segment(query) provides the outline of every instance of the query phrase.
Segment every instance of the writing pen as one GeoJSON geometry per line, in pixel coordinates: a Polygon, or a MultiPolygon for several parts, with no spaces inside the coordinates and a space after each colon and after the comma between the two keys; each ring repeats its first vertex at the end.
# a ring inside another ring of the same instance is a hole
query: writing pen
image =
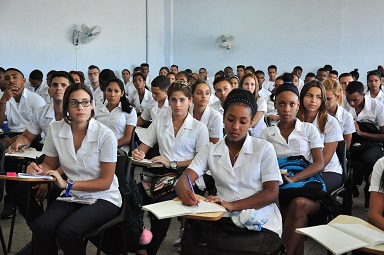
{"type": "Polygon", "coordinates": [[[18,147],[18,151],[19,151],[24,148],[30,146],[28,144],[24,144],[19,146],[18,147]]]}
{"type": "MultiPolygon", "coordinates": [[[[140,149],[137,141],[135,141],[136,147],[139,153],[141,153],[141,150],[140,149]]],[[[143,159],[142,157],[141,160],[143,159]]]]}
{"type": "MultiPolygon", "coordinates": [[[[188,173],[186,173],[188,183],[189,183],[190,188],[193,193],[196,199],[196,195],[194,191],[192,183],[190,179],[190,177],[188,173]]],[[[196,206],[198,206],[198,203],[196,203],[196,206]]]]}

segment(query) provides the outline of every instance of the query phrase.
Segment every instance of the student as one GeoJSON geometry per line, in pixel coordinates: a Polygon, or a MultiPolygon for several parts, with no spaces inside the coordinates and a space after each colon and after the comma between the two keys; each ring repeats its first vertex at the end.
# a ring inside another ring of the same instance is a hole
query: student
{"type": "Polygon", "coordinates": [[[236,76],[231,76],[229,79],[232,85],[233,90],[234,89],[239,88],[239,82],[240,82],[239,78],[235,75],[236,76]]]}
{"type": "Polygon", "coordinates": [[[208,196],[205,201],[220,203],[228,212],[228,216],[221,219],[214,224],[234,224],[230,219],[233,212],[250,209],[254,209],[260,218],[267,218],[268,220],[262,227],[270,230],[280,236],[282,232],[282,224],[280,212],[275,202],[277,201],[279,185],[282,181],[274,151],[270,143],[251,137],[248,132],[257,110],[257,106],[254,96],[248,91],[240,89],[234,89],[229,94],[224,103],[224,126],[227,136],[216,144],[209,143],[198,153],[177,183],[175,189],[183,204],[191,206],[196,205],[199,201],[192,192],[187,180],[186,173],[190,176],[192,184],[209,169],[215,181],[217,190],[217,196],[208,196]]]}
{"type": "Polygon", "coordinates": [[[384,141],[384,106],[376,100],[364,95],[364,85],[360,82],[354,81],[349,83],[346,89],[346,96],[348,104],[344,108],[351,113],[355,122],[364,123],[373,123],[377,130],[377,132],[371,133],[362,131],[357,123],[355,123],[356,135],[365,141],[368,141],[371,145],[367,148],[363,150],[358,149],[358,144],[351,144],[351,162],[353,163],[354,171],[354,176],[353,176],[355,192],[355,196],[358,196],[356,185],[360,185],[362,182],[363,176],[366,183],[364,190],[365,198],[365,207],[369,208],[369,194],[368,189],[369,187],[368,178],[372,171],[373,167],[377,160],[383,156],[382,148],[382,144],[384,141]]]}
{"type": "Polygon", "coordinates": [[[100,88],[100,84],[99,79],[100,71],[99,67],[98,67],[94,65],[90,65],[88,68],[88,73],[89,83],[87,84],[91,89],[93,94],[94,100],[95,105],[99,103],[103,102],[104,96],[102,89],[100,88]]]}
{"type": "Polygon", "coordinates": [[[267,104],[264,98],[260,97],[258,93],[259,91],[259,86],[258,85],[256,76],[252,73],[248,73],[243,76],[243,77],[240,82],[240,88],[250,91],[255,97],[258,106],[258,110],[253,119],[250,131],[252,136],[255,137],[259,137],[261,132],[266,126],[265,122],[264,121],[264,115],[267,111],[267,104]]]}
{"type": "Polygon", "coordinates": [[[353,81],[353,78],[351,74],[349,73],[342,73],[339,77],[339,81],[344,93],[345,96],[345,92],[347,87],[349,83],[353,81]]]}
{"type": "Polygon", "coordinates": [[[243,65],[238,65],[237,68],[237,75],[239,78],[240,80],[242,77],[245,73],[245,66],[243,65]]]}
{"type": "MultiPolygon", "coordinates": [[[[187,83],[180,81],[175,81],[168,89],[168,98],[172,113],[156,118],[147,129],[146,136],[141,139],[142,143],[140,144],[138,149],[133,150],[132,157],[138,160],[142,159],[151,147],[158,143],[160,155],[150,159],[154,162],[159,162],[163,164],[165,168],[155,169],[156,172],[168,172],[187,167],[200,149],[209,142],[208,130],[206,126],[192,117],[188,112],[188,110],[192,102],[192,91],[187,83]]],[[[167,219],[159,220],[152,215],[151,218],[151,229],[153,236],[151,243],[147,245],[141,250],[137,251],[138,254],[144,254],[144,248],[147,254],[156,254],[166,234],[170,224],[171,219],[167,219]]],[[[159,198],[156,202],[159,202],[173,199],[176,195],[173,191],[159,198]]],[[[152,202],[143,188],[142,184],[138,184],[142,194],[143,194],[144,204],[148,204],[152,202]]]]}
{"type": "Polygon", "coordinates": [[[316,77],[317,80],[321,82],[327,78],[328,78],[328,72],[325,70],[327,69],[321,68],[319,69],[318,69],[316,77]]]}
{"type": "Polygon", "coordinates": [[[213,84],[216,97],[220,100],[211,104],[211,107],[222,114],[223,116],[224,110],[222,106],[222,105],[230,91],[232,90],[232,85],[228,79],[227,79],[223,76],[220,77],[215,79],[213,84]]]}
{"type": "Polygon", "coordinates": [[[293,69],[292,74],[296,74],[298,76],[299,80],[299,93],[304,85],[304,80],[301,79],[301,78],[303,71],[302,67],[300,66],[295,66],[293,69]]]}
{"type": "Polygon", "coordinates": [[[131,74],[129,70],[127,69],[123,69],[122,72],[122,76],[124,84],[124,89],[127,96],[132,93],[135,89],[133,82],[130,81],[131,74]]]}
{"type": "Polygon", "coordinates": [[[328,192],[330,193],[341,186],[342,182],[342,168],[336,153],[336,149],[339,141],[343,140],[342,131],[340,126],[336,118],[327,113],[325,89],[322,83],[318,81],[313,81],[304,85],[304,86],[300,94],[300,104],[297,116],[301,121],[312,123],[317,127],[324,145],[323,153],[324,163],[324,170],[322,174],[328,192]]]}
{"type": "Polygon", "coordinates": [[[137,115],[140,116],[143,111],[151,99],[152,97],[151,93],[146,87],[145,77],[144,74],[138,72],[133,75],[133,82],[136,89],[132,93],[128,95],[128,99],[129,103],[135,107],[137,115]]]}
{"type": "Polygon", "coordinates": [[[374,165],[371,180],[370,189],[369,187],[370,195],[370,201],[368,215],[368,220],[370,223],[384,231],[384,158],[380,158],[374,165]]]}
{"type": "Polygon", "coordinates": [[[282,76],[278,76],[275,80],[275,84],[270,96],[266,98],[267,108],[267,114],[266,112],[267,124],[268,122],[270,126],[273,126],[277,124],[277,122],[280,118],[277,112],[275,105],[276,93],[276,89],[282,85],[284,84],[284,82],[282,76]]]}
{"type": "MultiPolygon", "coordinates": [[[[300,106],[299,95],[297,87],[292,84],[284,84],[276,89],[276,97],[275,104],[280,120],[276,126],[265,128],[261,134],[261,138],[271,142],[278,158],[303,155],[309,162],[313,162],[305,170],[291,177],[284,177],[286,182],[296,182],[322,172],[324,165],[322,150],[324,144],[317,129],[313,124],[300,121],[296,116],[300,106]]],[[[298,197],[290,201],[280,200],[280,209],[282,213],[284,221],[283,232],[283,242],[286,247],[288,255],[297,254],[304,254],[304,237],[295,232],[296,228],[305,227],[307,226],[308,217],[318,212],[320,208],[320,204],[316,201],[303,197],[298,197]]]]}
{"type": "Polygon", "coordinates": [[[175,73],[171,72],[170,72],[165,76],[169,79],[170,83],[171,84],[176,81],[176,77],[175,73]]]}
{"type": "Polygon", "coordinates": [[[332,70],[329,72],[329,76],[328,77],[334,80],[338,80],[338,72],[336,70],[332,70]]]}
{"type": "Polygon", "coordinates": [[[369,71],[367,75],[367,84],[368,86],[367,95],[377,100],[382,103],[384,103],[384,94],[382,90],[381,89],[382,85],[381,84],[381,75],[379,72],[375,71],[369,71]]]}
{"type": "MultiPolygon", "coordinates": [[[[61,121],[63,117],[63,99],[64,93],[67,87],[76,83],[69,73],[62,71],[58,71],[53,73],[51,77],[52,81],[49,88],[49,93],[52,99],[52,104],[46,105],[36,110],[33,115],[31,120],[23,133],[19,135],[14,143],[8,147],[7,152],[12,153],[17,152],[19,147],[25,145],[30,146],[33,141],[42,133],[47,136],[50,124],[56,121],[61,121]]],[[[38,203],[44,201],[47,195],[48,189],[47,183],[36,184],[32,189],[29,210],[29,219],[26,219],[27,224],[37,217],[42,214],[43,210],[38,203]]],[[[31,189],[31,185],[23,185],[26,183],[18,183],[14,190],[12,192],[9,198],[12,201],[18,206],[21,214],[25,217],[26,215],[26,198],[24,189],[28,188],[31,189]]],[[[57,199],[55,195],[51,194],[50,198],[57,199]]],[[[23,147],[21,151],[26,150],[23,147]]],[[[49,203],[54,200],[50,199],[49,203]]]]}
{"type": "Polygon", "coordinates": [[[346,142],[346,147],[348,151],[351,144],[352,135],[355,131],[355,127],[354,122],[352,115],[343,108],[343,92],[341,86],[338,81],[331,78],[326,78],[323,82],[324,87],[326,91],[326,104],[327,112],[338,120],[343,133],[343,137],[346,142]]]}
{"type": "Polygon", "coordinates": [[[117,156],[116,152],[117,142],[116,137],[110,129],[92,118],[93,114],[93,94],[85,84],[76,84],[68,87],[64,95],[63,104],[64,120],[52,123],[49,129],[43,149],[45,156],[44,164],[38,165],[31,163],[26,170],[28,174],[43,174],[50,175],[56,178],[55,184],[60,188],[65,189],[61,195],[70,195],[77,198],[90,197],[97,199],[93,205],[86,205],[79,203],[71,203],[57,200],[51,204],[43,214],[31,223],[32,237],[32,246],[33,254],[57,254],[57,242],[64,254],[85,254],[86,245],[83,240],[83,235],[95,227],[100,225],[114,217],[118,214],[122,203],[122,199],[118,187],[118,180],[114,173],[116,165],[117,156]],[[63,173],[67,176],[67,181],[62,178],[63,173]],[[57,168],[59,161],[61,166],[57,168]]]}
{"type": "MultiPolygon", "coordinates": [[[[310,72],[305,76],[304,84],[309,83],[311,81],[316,80],[316,75],[314,73],[310,72]]],[[[300,89],[299,93],[301,91],[300,89]]]]}
{"type": "Polygon", "coordinates": [[[149,68],[149,64],[147,63],[143,63],[139,66],[141,67],[143,71],[142,74],[144,75],[145,79],[145,83],[149,90],[151,89],[151,78],[149,76],[149,72],[150,72],[149,68]]]}
{"type": "Polygon", "coordinates": [[[277,67],[275,65],[272,65],[268,66],[268,74],[269,78],[268,81],[263,83],[263,88],[267,90],[272,91],[273,89],[274,83],[277,76],[277,67]]]}
{"type": "Polygon", "coordinates": [[[179,71],[179,67],[177,65],[173,64],[172,66],[171,64],[171,68],[170,71],[174,73],[176,75],[179,71]]]}
{"type": "Polygon", "coordinates": [[[144,110],[137,120],[137,126],[147,126],[155,119],[159,116],[167,114],[170,112],[169,104],[167,96],[167,92],[170,85],[169,79],[166,76],[160,75],[152,81],[151,87],[152,91],[152,99],[144,109],[144,110]]]}
{"type": "Polygon", "coordinates": [[[196,119],[202,122],[207,126],[209,133],[209,139],[211,143],[216,143],[223,138],[223,118],[221,114],[217,111],[213,109],[208,105],[209,103],[211,93],[210,89],[208,85],[205,81],[198,79],[192,86],[193,102],[193,106],[190,107],[189,111],[192,116],[196,119]]]}
{"type": "Polygon", "coordinates": [[[117,147],[123,150],[127,155],[130,149],[129,145],[130,145],[132,134],[137,122],[137,116],[132,106],[126,97],[124,89],[124,84],[120,79],[116,78],[111,78],[106,83],[105,95],[107,102],[106,104],[99,105],[95,107],[95,119],[97,120],[111,129],[115,135],[117,139],[117,147]]]}
{"type": "Polygon", "coordinates": [[[224,73],[226,78],[228,78],[232,76],[233,76],[233,71],[232,67],[228,66],[224,68],[224,73]]]}
{"type": "Polygon", "coordinates": [[[77,71],[73,71],[73,70],[69,72],[74,80],[76,84],[77,83],[84,83],[85,79],[83,75],[81,75],[83,74],[77,71]]]}
{"type": "MultiPolygon", "coordinates": [[[[161,67],[159,71],[159,75],[161,75],[166,76],[170,71],[168,67],[161,67]]],[[[152,83],[151,84],[152,86],[152,83]]]]}

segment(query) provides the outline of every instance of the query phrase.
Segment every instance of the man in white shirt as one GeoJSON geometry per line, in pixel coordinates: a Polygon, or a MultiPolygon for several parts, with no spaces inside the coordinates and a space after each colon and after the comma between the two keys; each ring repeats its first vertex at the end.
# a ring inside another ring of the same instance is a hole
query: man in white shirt
{"type": "Polygon", "coordinates": [[[241,79],[245,73],[245,66],[243,65],[238,65],[237,68],[237,76],[239,77],[240,81],[241,79]]]}
{"type": "Polygon", "coordinates": [[[349,83],[346,89],[346,96],[348,104],[344,108],[351,113],[355,121],[360,124],[355,123],[356,133],[353,134],[352,141],[350,148],[351,155],[351,159],[354,169],[354,176],[353,178],[355,187],[362,183],[362,178],[363,176],[366,183],[364,190],[365,196],[365,207],[369,208],[369,194],[368,190],[369,186],[369,175],[371,174],[373,167],[377,160],[383,156],[382,148],[384,140],[384,106],[378,101],[369,97],[364,95],[364,85],[360,82],[354,81],[349,83]],[[375,125],[377,131],[372,132],[368,132],[368,130],[363,130],[363,127],[361,123],[370,123],[375,125]]]}
{"type": "Polygon", "coordinates": [[[349,73],[342,73],[339,77],[339,82],[342,87],[344,94],[345,92],[347,87],[350,82],[354,81],[354,80],[351,74],[349,73]]]}
{"type": "Polygon", "coordinates": [[[150,90],[151,88],[151,78],[149,76],[149,64],[147,63],[143,63],[139,66],[142,68],[144,76],[145,76],[146,80],[146,85],[150,90]]]}
{"type": "Polygon", "coordinates": [[[41,96],[46,102],[46,103],[50,103],[50,97],[48,93],[48,87],[46,83],[43,83],[43,74],[40,70],[36,69],[31,72],[29,76],[29,82],[26,82],[25,87],[26,88],[30,91],[35,93],[41,96]]]}
{"type": "Polygon", "coordinates": [[[275,65],[272,65],[268,66],[268,73],[269,79],[268,81],[263,83],[262,87],[267,90],[272,91],[274,87],[275,80],[277,76],[277,67],[275,65]]]}
{"type": "MultiPolygon", "coordinates": [[[[76,82],[69,73],[63,71],[53,72],[51,79],[51,85],[49,88],[49,93],[52,98],[52,104],[49,104],[37,109],[27,127],[21,135],[19,135],[15,142],[8,147],[7,151],[11,153],[15,152],[20,146],[25,145],[30,146],[33,141],[41,134],[47,135],[49,126],[53,122],[62,120],[63,116],[63,98],[66,88],[76,82]]],[[[40,215],[43,211],[37,201],[44,201],[48,191],[48,186],[45,184],[38,184],[32,188],[28,219],[26,219],[27,223],[31,222],[35,218],[40,215]]],[[[19,183],[13,191],[8,191],[11,195],[8,199],[7,203],[17,204],[21,214],[26,218],[26,189],[30,189],[31,185],[24,185],[24,183],[19,183]]],[[[57,197],[55,196],[50,196],[51,202],[57,197]]],[[[58,190],[57,196],[62,190],[58,190]]],[[[6,214],[1,215],[5,218],[6,214]]]]}
{"type": "Polygon", "coordinates": [[[104,96],[103,92],[100,87],[99,79],[100,71],[99,67],[95,66],[96,65],[92,65],[88,67],[88,77],[90,82],[87,84],[86,85],[90,87],[93,93],[95,105],[100,104],[103,100],[104,96]]]}
{"type": "Polygon", "coordinates": [[[178,67],[177,65],[173,64],[171,67],[171,73],[172,71],[175,75],[179,72],[178,67]]]}
{"type": "Polygon", "coordinates": [[[223,115],[224,114],[224,110],[222,106],[227,96],[232,89],[232,85],[228,78],[222,77],[220,77],[215,79],[214,84],[215,94],[218,98],[220,100],[215,102],[210,106],[214,109],[218,111],[223,115]]]}

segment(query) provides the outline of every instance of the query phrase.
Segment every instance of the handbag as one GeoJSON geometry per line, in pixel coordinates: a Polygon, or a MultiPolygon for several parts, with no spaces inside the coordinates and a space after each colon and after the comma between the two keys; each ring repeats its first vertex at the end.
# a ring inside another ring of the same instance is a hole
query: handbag
{"type": "MultiPolygon", "coordinates": [[[[327,198],[326,186],[322,177],[320,173],[310,177],[296,182],[289,183],[285,183],[280,186],[279,195],[279,199],[280,203],[284,204],[288,204],[292,200],[297,197],[305,197],[314,200],[323,200],[327,198]]],[[[304,156],[300,155],[301,156],[293,156],[282,158],[278,158],[279,169],[286,169],[288,177],[293,176],[307,168],[311,163],[306,160],[304,156]]]]}
{"type": "Polygon", "coordinates": [[[162,168],[144,168],[140,175],[142,184],[148,196],[150,197],[152,201],[157,201],[161,197],[168,193],[174,191],[174,187],[176,182],[180,175],[179,171],[170,171],[170,169],[162,168]]]}
{"type": "Polygon", "coordinates": [[[225,255],[233,255],[246,254],[263,255],[267,254],[274,255],[283,254],[284,248],[282,241],[278,234],[266,228],[262,228],[261,231],[254,231],[243,228],[239,228],[234,224],[230,218],[222,218],[218,221],[194,221],[183,234],[181,241],[181,255],[196,255],[194,254],[204,255],[218,254],[225,255]]]}

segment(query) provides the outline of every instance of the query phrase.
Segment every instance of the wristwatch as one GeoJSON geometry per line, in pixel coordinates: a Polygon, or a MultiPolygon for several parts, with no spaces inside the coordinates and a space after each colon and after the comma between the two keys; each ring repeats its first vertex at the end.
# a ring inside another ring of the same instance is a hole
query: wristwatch
{"type": "Polygon", "coordinates": [[[178,162],[176,161],[171,161],[170,163],[170,167],[175,170],[178,168],[178,162]]]}
{"type": "Polygon", "coordinates": [[[74,183],[74,180],[70,179],[67,179],[67,183],[65,196],[68,197],[69,197],[70,193],[70,191],[74,183]]]}

